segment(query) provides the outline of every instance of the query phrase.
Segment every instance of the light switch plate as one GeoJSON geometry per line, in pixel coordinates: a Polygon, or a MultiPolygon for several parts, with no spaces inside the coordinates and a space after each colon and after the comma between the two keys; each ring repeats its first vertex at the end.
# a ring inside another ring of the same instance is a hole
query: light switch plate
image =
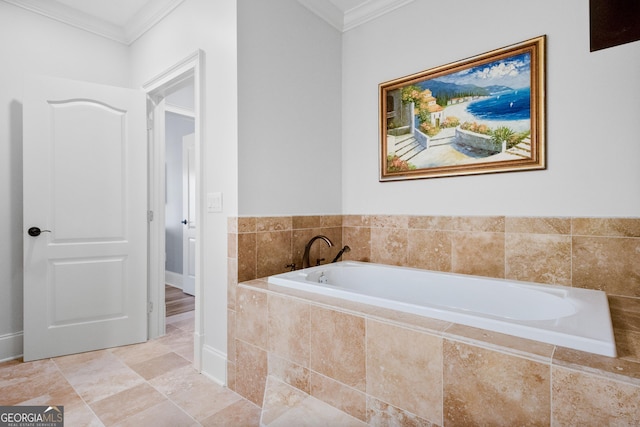
{"type": "Polygon", "coordinates": [[[207,193],[207,212],[212,213],[218,212],[222,212],[222,193],[220,192],[207,193]]]}

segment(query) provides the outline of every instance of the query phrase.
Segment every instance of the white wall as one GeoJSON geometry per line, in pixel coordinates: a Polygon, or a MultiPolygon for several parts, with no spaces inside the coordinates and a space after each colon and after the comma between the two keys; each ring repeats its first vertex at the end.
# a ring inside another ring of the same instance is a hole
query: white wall
{"type": "Polygon", "coordinates": [[[341,107],[341,34],[294,0],[240,0],[238,6],[238,35],[239,175],[239,214],[246,215],[341,214],[341,134],[340,129],[341,107]]]}
{"type": "Polygon", "coordinates": [[[640,115],[640,41],[592,53],[589,52],[589,3],[581,0],[543,0],[534,2],[506,0],[457,0],[455,4],[430,1],[416,1],[390,14],[345,33],[343,49],[343,210],[344,214],[385,214],[572,216],[640,216],[640,142],[637,126],[640,115]],[[378,182],[378,87],[379,83],[452,62],[535,37],[547,34],[547,140],[548,168],[543,171],[506,173],[397,182],[378,182]]]}
{"type": "Polygon", "coordinates": [[[23,239],[24,231],[30,225],[22,223],[22,108],[24,79],[29,74],[40,74],[126,87],[130,82],[127,47],[29,12],[5,2],[0,2],[0,134],[0,225],[0,306],[0,360],[20,354],[22,350],[23,283],[22,268],[23,239]]]}
{"type": "Polygon", "coordinates": [[[202,362],[202,371],[221,381],[225,381],[227,338],[226,328],[227,310],[226,298],[227,286],[227,216],[237,216],[237,93],[236,0],[187,0],[142,37],[131,45],[131,58],[134,87],[139,87],[157,75],[200,49],[205,52],[206,59],[205,86],[203,95],[204,111],[202,119],[205,127],[203,146],[203,192],[223,192],[223,213],[208,213],[200,222],[204,236],[202,243],[203,269],[202,280],[204,288],[202,295],[204,308],[203,321],[205,335],[203,341],[205,352],[202,362]]]}

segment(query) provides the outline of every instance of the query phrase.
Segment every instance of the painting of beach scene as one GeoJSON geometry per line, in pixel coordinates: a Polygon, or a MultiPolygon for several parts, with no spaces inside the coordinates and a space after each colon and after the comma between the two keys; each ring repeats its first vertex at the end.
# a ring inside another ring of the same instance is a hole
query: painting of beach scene
{"type": "Polygon", "coordinates": [[[384,181],[540,169],[545,169],[544,115],[545,61],[545,35],[460,61],[380,84],[380,180],[384,181]]]}

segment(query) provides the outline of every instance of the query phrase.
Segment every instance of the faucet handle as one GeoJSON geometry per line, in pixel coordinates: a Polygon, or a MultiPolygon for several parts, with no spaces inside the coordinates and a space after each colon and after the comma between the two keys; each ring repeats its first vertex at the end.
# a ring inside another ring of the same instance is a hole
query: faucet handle
{"type": "Polygon", "coordinates": [[[290,270],[290,271],[294,271],[296,268],[296,264],[294,263],[290,263],[292,264],[288,264],[284,267],[287,268],[291,269],[290,270]]]}

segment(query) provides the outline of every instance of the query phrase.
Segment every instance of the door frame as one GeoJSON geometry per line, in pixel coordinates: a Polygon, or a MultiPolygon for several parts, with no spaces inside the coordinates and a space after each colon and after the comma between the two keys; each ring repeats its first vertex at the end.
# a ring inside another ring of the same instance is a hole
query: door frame
{"type": "Polygon", "coordinates": [[[195,245],[191,245],[191,240],[198,236],[193,234],[198,231],[197,221],[193,228],[191,224],[190,218],[194,218],[190,210],[194,207],[195,188],[192,189],[192,175],[195,179],[195,134],[188,134],[183,136],[181,140],[182,162],[182,217],[187,221],[182,228],[183,233],[182,240],[182,282],[183,292],[187,294],[195,294],[195,288],[194,276],[190,274],[192,265],[191,261],[195,261],[195,253],[191,252],[195,245]],[[188,147],[185,143],[186,138],[188,138],[188,147]]]}
{"type": "Polygon", "coordinates": [[[194,89],[196,201],[197,228],[196,233],[195,294],[194,368],[201,372],[204,328],[202,303],[203,299],[202,260],[203,251],[204,221],[205,217],[203,197],[204,169],[201,164],[204,157],[204,102],[205,52],[198,50],[143,84],[142,89],[147,95],[148,102],[147,111],[149,123],[148,129],[149,167],[149,187],[148,202],[151,220],[149,224],[149,286],[148,291],[150,306],[148,321],[149,340],[165,334],[165,290],[164,286],[165,264],[165,167],[164,114],[166,109],[165,96],[178,87],[193,77],[194,89]]]}

